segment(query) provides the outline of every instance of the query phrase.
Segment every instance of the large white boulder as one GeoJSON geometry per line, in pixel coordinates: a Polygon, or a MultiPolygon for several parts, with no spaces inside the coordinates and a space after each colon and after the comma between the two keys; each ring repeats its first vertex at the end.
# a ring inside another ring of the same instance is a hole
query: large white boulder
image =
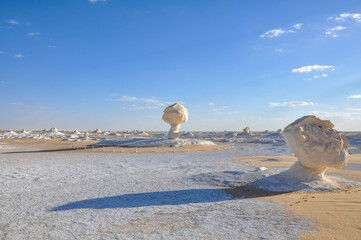
{"type": "Polygon", "coordinates": [[[349,146],[348,142],[345,136],[332,128],[335,126],[328,120],[324,121],[314,116],[311,115],[302,117],[289,125],[284,129],[283,134],[285,141],[295,154],[299,161],[289,168],[295,173],[295,177],[300,180],[307,181],[323,178],[323,175],[327,167],[341,169],[345,167],[349,156],[348,152],[349,146]]]}

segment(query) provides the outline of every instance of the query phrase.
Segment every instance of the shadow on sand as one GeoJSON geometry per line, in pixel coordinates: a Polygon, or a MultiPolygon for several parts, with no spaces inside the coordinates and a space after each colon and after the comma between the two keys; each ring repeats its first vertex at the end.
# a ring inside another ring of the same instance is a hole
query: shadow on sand
{"type": "MultiPolygon", "coordinates": [[[[103,148],[103,146],[93,145],[86,145],[79,148],[65,148],[53,149],[37,150],[23,151],[5,152],[0,153],[3,154],[14,154],[39,153],[44,153],[61,152],[65,152],[69,151],[70,152],[80,150],[84,150],[84,146],[87,150],[93,149],[92,148],[96,149],[99,148],[103,148]]],[[[106,147],[108,147],[107,145],[106,147]]]]}
{"type": "Polygon", "coordinates": [[[285,192],[271,192],[247,189],[247,187],[239,187],[235,188],[213,189],[197,189],[183,190],[142,193],[128,194],[123,195],[99,198],[89,199],[69,203],[52,208],[51,211],[63,211],[77,209],[100,209],[129,208],[154,206],[177,205],[195,203],[206,203],[217,202],[235,199],[240,197],[245,198],[254,198],[258,197],[283,194],[285,192]]]}

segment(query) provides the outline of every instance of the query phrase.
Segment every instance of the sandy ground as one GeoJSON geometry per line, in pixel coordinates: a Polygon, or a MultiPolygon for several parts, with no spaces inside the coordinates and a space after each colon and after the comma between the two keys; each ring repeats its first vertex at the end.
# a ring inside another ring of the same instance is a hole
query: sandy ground
{"type": "Polygon", "coordinates": [[[88,152],[100,153],[109,152],[107,153],[136,152],[140,153],[143,152],[171,152],[175,151],[183,152],[190,151],[188,152],[203,151],[209,151],[224,150],[230,147],[226,145],[190,145],[187,147],[147,147],[141,148],[117,147],[105,146],[107,147],[97,146],[91,146],[91,144],[97,143],[101,140],[77,141],[65,141],[61,138],[47,139],[24,139],[0,139],[0,142],[2,142],[16,146],[17,148],[15,152],[29,153],[34,152],[55,153],[53,154],[66,153],[90,153],[88,152]]]}
{"type": "MultiPolygon", "coordinates": [[[[260,199],[277,201],[296,214],[318,221],[318,225],[315,225],[315,229],[320,231],[313,233],[307,233],[303,234],[303,239],[320,239],[324,240],[335,239],[361,239],[361,187],[357,187],[334,191],[322,192],[299,192],[279,194],[271,194],[262,192],[256,193],[251,193],[244,189],[234,189],[229,192],[235,196],[244,196],[255,197],[260,199]]],[[[256,157],[247,157],[234,159],[236,164],[248,164],[267,167],[286,167],[290,166],[296,161],[296,157],[292,156],[258,156],[256,157]]],[[[326,173],[336,174],[356,180],[361,181],[361,171],[353,170],[344,170],[328,169],[326,173]]],[[[350,157],[348,163],[361,164],[361,154],[355,154],[350,157]]]]}
{"type": "MultiPolygon", "coordinates": [[[[262,200],[271,200],[276,201],[285,206],[296,215],[304,216],[315,221],[315,233],[306,233],[301,236],[305,239],[361,239],[361,187],[356,187],[341,190],[324,192],[301,192],[285,193],[251,192],[246,189],[238,188],[230,189],[226,191],[236,197],[242,196],[256,198],[262,200]]],[[[89,145],[98,141],[77,142],[61,141],[61,139],[40,140],[32,139],[16,139],[4,140],[0,141],[13,145],[17,147],[16,151],[28,152],[61,153],[83,153],[93,151],[94,153],[101,152],[143,152],[192,151],[207,151],[220,150],[228,147],[226,146],[191,146],[188,148],[141,148],[99,147],[94,149],[89,145]]],[[[233,162],[227,164],[247,164],[268,167],[290,167],[297,159],[293,156],[259,156],[255,157],[245,157],[233,159],[233,162]]],[[[338,170],[328,169],[327,173],[335,174],[356,180],[361,181],[361,171],[353,170],[338,170]]],[[[357,164],[361,164],[361,154],[356,154],[350,156],[349,163],[357,164]]]]}

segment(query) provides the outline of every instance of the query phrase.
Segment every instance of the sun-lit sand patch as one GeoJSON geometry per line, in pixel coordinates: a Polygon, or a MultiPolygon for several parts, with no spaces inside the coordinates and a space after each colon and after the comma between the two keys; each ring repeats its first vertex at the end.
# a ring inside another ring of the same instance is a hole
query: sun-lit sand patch
{"type": "Polygon", "coordinates": [[[94,140],[74,142],[63,141],[63,139],[56,138],[52,139],[33,139],[23,138],[21,139],[0,139],[0,143],[1,142],[8,144],[16,148],[9,151],[13,153],[20,152],[44,152],[57,154],[62,153],[123,153],[140,153],[163,152],[188,152],[209,151],[226,150],[232,147],[228,145],[191,145],[180,147],[164,147],[160,146],[152,147],[129,147],[113,146],[93,145],[99,142],[101,140],[94,140]]]}
{"type": "MultiPolygon", "coordinates": [[[[301,236],[305,239],[359,239],[361,232],[361,187],[354,187],[328,191],[324,191],[308,192],[300,191],[288,193],[277,193],[266,191],[243,188],[229,188],[226,191],[236,197],[250,197],[265,200],[273,200],[279,202],[295,214],[304,216],[310,219],[319,221],[314,227],[316,233],[305,233],[301,236]]],[[[258,166],[277,167],[281,166],[288,167],[294,163],[288,161],[296,161],[296,158],[291,156],[258,156],[256,157],[245,157],[234,159],[234,160],[258,166]],[[269,159],[279,160],[283,162],[266,161],[269,159]]],[[[327,173],[350,178],[353,180],[361,181],[361,171],[357,170],[337,169],[329,169],[327,173]]],[[[349,163],[361,164],[361,154],[355,154],[350,156],[349,163]]]]}
{"type": "Polygon", "coordinates": [[[288,167],[292,165],[293,163],[297,161],[297,158],[293,156],[255,156],[253,157],[243,157],[232,159],[232,160],[246,164],[258,166],[263,167],[288,167]]]}

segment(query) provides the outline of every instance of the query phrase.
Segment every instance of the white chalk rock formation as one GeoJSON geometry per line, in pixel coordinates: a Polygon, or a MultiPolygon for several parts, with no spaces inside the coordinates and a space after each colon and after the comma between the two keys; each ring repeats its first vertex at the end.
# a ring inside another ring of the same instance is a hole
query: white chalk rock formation
{"type": "Polygon", "coordinates": [[[31,131],[27,131],[24,129],[22,129],[21,134],[29,134],[30,132],[31,131]]]}
{"type": "Polygon", "coordinates": [[[55,128],[52,128],[48,131],[46,135],[49,137],[63,136],[64,134],[60,132],[57,128],[53,127],[55,128]]]}
{"type": "Polygon", "coordinates": [[[92,133],[101,134],[102,132],[99,128],[97,129],[92,132],[92,133]]]}
{"type": "Polygon", "coordinates": [[[58,129],[54,127],[52,128],[47,132],[52,133],[59,133],[58,129]]]}
{"type": "Polygon", "coordinates": [[[289,170],[294,173],[295,178],[301,181],[310,181],[324,178],[324,173],[327,167],[341,169],[345,167],[349,156],[348,152],[349,146],[348,142],[345,136],[332,128],[335,126],[329,121],[324,121],[312,115],[302,117],[289,125],[284,129],[283,134],[285,141],[295,154],[299,161],[292,165],[289,170]]]}
{"type": "Polygon", "coordinates": [[[243,130],[243,134],[247,134],[245,135],[251,134],[250,128],[249,127],[245,127],[243,130]]]}
{"type": "Polygon", "coordinates": [[[171,125],[171,127],[169,131],[167,136],[171,139],[175,139],[179,138],[179,134],[180,124],[187,122],[188,118],[188,111],[181,103],[177,103],[167,107],[164,111],[164,113],[162,117],[162,120],[171,125]]]}

